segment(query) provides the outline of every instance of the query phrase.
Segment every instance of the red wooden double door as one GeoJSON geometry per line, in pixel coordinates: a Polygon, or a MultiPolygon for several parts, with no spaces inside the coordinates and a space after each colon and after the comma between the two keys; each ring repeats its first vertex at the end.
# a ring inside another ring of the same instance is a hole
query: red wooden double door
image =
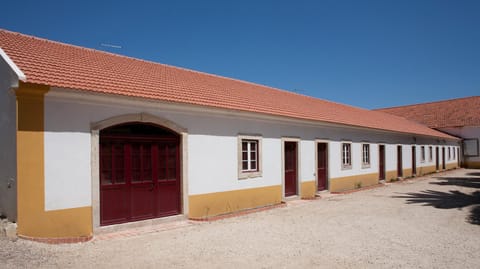
{"type": "Polygon", "coordinates": [[[100,133],[100,225],[106,225],[115,224],[167,216],[180,214],[180,149],[179,136],[171,131],[157,126],[142,124],[124,124],[104,129],[100,133]]]}

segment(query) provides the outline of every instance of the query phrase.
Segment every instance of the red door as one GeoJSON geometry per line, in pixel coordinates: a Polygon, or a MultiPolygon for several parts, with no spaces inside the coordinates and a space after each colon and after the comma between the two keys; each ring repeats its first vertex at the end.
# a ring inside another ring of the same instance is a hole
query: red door
{"type": "Polygon", "coordinates": [[[384,145],[380,145],[379,148],[379,180],[385,180],[385,147],[384,145]]]}
{"type": "Polygon", "coordinates": [[[412,146],[412,176],[416,176],[416,147],[414,146],[412,146]]]}
{"type": "Polygon", "coordinates": [[[285,161],[284,170],[285,176],[284,174],[285,182],[285,197],[295,195],[297,194],[297,142],[285,142],[284,151],[284,157],[285,161]]]}
{"type": "Polygon", "coordinates": [[[327,173],[328,169],[327,162],[327,143],[318,143],[317,146],[317,162],[318,160],[317,167],[317,191],[322,191],[326,189],[327,187],[327,173]]]}
{"type": "Polygon", "coordinates": [[[100,225],[107,225],[154,218],[176,214],[180,213],[179,139],[177,135],[159,127],[145,125],[120,125],[100,131],[100,225]]]}
{"type": "Polygon", "coordinates": [[[402,156],[402,146],[397,146],[397,176],[399,177],[403,177],[403,173],[402,156]]]}
{"type": "Polygon", "coordinates": [[[444,170],[446,169],[445,156],[445,147],[442,147],[442,169],[444,170]]]}

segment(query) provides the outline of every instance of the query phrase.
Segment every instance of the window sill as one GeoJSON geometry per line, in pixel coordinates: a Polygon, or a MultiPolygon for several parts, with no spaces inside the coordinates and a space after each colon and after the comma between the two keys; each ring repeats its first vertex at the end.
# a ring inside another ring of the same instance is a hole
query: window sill
{"type": "Polygon", "coordinates": [[[362,164],[362,169],[366,169],[371,168],[371,165],[369,164],[362,164]]]}
{"type": "Polygon", "coordinates": [[[238,176],[238,178],[239,180],[253,178],[261,177],[262,175],[263,174],[259,171],[254,171],[256,172],[240,172],[238,176]]]}
{"type": "Polygon", "coordinates": [[[342,164],[342,170],[351,170],[352,168],[352,166],[351,165],[347,166],[343,166],[342,164]]]}

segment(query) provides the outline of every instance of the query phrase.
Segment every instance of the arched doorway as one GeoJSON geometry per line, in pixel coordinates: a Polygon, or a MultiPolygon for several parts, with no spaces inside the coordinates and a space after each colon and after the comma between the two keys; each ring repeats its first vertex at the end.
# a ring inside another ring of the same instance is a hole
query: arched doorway
{"type": "Polygon", "coordinates": [[[101,226],[155,218],[179,214],[181,213],[180,144],[180,136],[169,129],[148,123],[132,122],[116,125],[100,130],[99,147],[100,222],[101,226]]]}

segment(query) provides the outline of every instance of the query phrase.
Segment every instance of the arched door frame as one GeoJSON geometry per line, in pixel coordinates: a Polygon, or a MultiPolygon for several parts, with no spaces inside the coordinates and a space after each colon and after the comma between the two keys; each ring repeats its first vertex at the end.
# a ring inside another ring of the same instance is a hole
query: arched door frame
{"type": "MultiPolygon", "coordinates": [[[[171,121],[164,118],[145,113],[140,113],[136,114],[127,114],[113,117],[97,122],[91,124],[91,177],[92,203],[93,225],[94,233],[100,229],[100,196],[99,173],[99,151],[100,131],[106,128],[125,123],[133,122],[154,124],[163,127],[167,128],[177,133],[180,137],[181,169],[180,168],[181,184],[181,208],[183,215],[188,215],[188,188],[187,165],[188,134],[187,129],[178,125],[171,121]]],[[[122,225],[129,225],[128,224],[119,224],[122,225]]]]}

